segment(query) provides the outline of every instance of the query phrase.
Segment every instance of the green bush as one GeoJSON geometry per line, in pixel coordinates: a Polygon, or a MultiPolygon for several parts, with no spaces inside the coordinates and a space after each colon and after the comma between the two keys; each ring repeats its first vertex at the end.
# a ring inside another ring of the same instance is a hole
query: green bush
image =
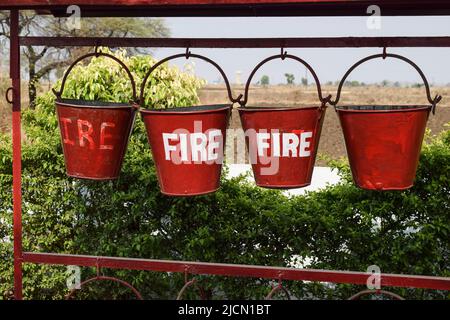
{"type": "MultiPolygon", "coordinates": [[[[313,257],[309,267],[342,270],[365,271],[369,265],[378,265],[382,272],[449,276],[449,214],[450,130],[424,145],[415,188],[402,192],[369,192],[358,189],[350,181],[348,164],[336,162],[344,178],[340,184],[303,196],[288,198],[278,191],[260,189],[241,177],[222,181],[222,188],[214,194],[192,198],[174,198],[164,196],[159,192],[156,175],[142,121],[137,119],[119,180],[111,182],[90,182],[66,177],[52,93],[38,97],[35,110],[23,113],[25,136],[23,150],[23,188],[24,250],[30,251],[247,264],[289,266],[295,256],[301,261],[307,257],[313,257]]],[[[85,66],[77,67],[67,83],[66,97],[74,98],[127,101],[130,97],[130,87],[125,76],[111,61],[99,58],[85,66]]],[[[7,298],[13,286],[12,253],[12,146],[9,136],[1,135],[0,143],[0,297],[7,298]]],[[[161,107],[191,105],[198,102],[197,91],[201,84],[200,80],[165,65],[152,79],[146,98],[147,103],[161,107]]],[[[65,267],[24,264],[24,294],[27,299],[62,299],[67,292],[65,267]]],[[[133,284],[148,299],[173,299],[183,284],[184,275],[155,272],[116,270],[104,269],[105,274],[119,277],[133,284]]],[[[262,298],[270,291],[269,280],[200,276],[199,280],[203,298],[262,298]]],[[[298,298],[346,298],[363,288],[356,286],[293,282],[287,282],[288,289],[298,298]]],[[[111,283],[91,284],[90,289],[79,293],[78,298],[134,298],[128,290],[111,283]]],[[[131,69],[138,83],[154,60],[147,57],[127,57],[120,52],[120,56],[131,69]]],[[[449,298],[448,293],[430,290],[394,289],[407,298],[449,298]]],[[[92,268],[82,268],[82,279],[95,275],[92,268]]],[[[198,297],[193,289],[187,296],[198,297]]]]}

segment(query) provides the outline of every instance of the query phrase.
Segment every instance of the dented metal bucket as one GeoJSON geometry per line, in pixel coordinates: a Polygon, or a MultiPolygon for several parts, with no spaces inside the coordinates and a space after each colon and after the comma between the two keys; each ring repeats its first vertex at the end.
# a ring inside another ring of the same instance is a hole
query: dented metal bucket
{"type": "Polygon", "coordinates": [[[431,106],[340,106],[336,108],[343,132],[353,178],[356,184],[363,189],[376,190],[404,190],[413,186],[419,159],[421,147],[431,106]]]}
{"type": "Polygon", "coordinates": [[[231,109],[231,105],[212,105],[208,106],[200,106],[162,109],[140,110],[146,128],[162,194],[174,196],[192,196],[206,194],[216,191],[220,185],[220,178],[223,160],[226,133],[231,109]]]}
{"type": "Polygon", "coordinates": [[[298,188],[308,186],[311,182],[314,165],[326,108],[320,107],[291,108],[286,107],[244,107],[238,109],[245,134],[248,149],[256,184],[261,187],[272,188],[298,188]]]}
{"type": "Polygon", "coordinates": [[[56,100],[56,107],[67,174],[72,177],[96,180],[108,180],[118,178],[135,118],[136,108],[128,104],[123,104],[106,102],[64,99],[56,100]]]}

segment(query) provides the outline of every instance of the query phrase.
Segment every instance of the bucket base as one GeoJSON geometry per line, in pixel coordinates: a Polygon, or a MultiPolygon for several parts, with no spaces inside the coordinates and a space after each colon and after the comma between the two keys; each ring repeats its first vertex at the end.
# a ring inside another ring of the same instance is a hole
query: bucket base
{"type": "Polygon", "coordinates": [[[217,188],[209,191],[194,193],[174,193],[166,192],[161,190],[161,192],[163,195],[177,197],[188,197],[206,195],[211,194],[215,192],[221,188],[219,187],[217,188]]]}
{"type": "Polygon", "coordinates": [[[257,186],[262,188],[271,189],[294,189],[306,187],[312,184],[310,183],[301,184],[297,185],[268,185],[260,184],[256,183],[257,186]]]}
{"type": "Polygon", "coordinates": [[[374,191],[402,191],[407,190],[413,187],[413,184],[410,185],[405,187],[389,187],[373,188],[363,187],[356,184],[357,187],[363,190],[374,191]]]}
{"type": "Polygon", "coordinates": [[[83,180],[88,180],[101,181],[105,181],[116,180],[120,177],[119,176],[107,177],[100,177],[102,178],[96,177],[80,176],[78,175],[70,174],[66,172],[66,175],[69,177],[78,179],[83,180]]]}

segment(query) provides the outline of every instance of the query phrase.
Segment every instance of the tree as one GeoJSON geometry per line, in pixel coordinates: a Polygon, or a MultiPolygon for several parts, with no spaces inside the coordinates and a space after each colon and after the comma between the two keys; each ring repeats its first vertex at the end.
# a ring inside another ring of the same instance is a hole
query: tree
{"type": "MultiPolygon", "coordinates": [[[[73,29],[67,23],[67,18],[57,18],[47,15],[39,15],[32,12],[20,11],[20,16],[19,31],[22,36],[55,36],[130,37],[160,37],[169,35],[169,31],[165,26],[161,19],[136,18],[83,18],[81,24],[81,30],[73,29]]],[[[47,76],[52,72],[68,66],[74,58],[93,49],[91,48],[73,48],[69,47],[61,48],[24,46],[22,53],[28,62],[28,77],[29,79],[28,88],[30,108],[34,108],[40,79],[47,76]]],[[[9,38],[9,12],[0,12],[0,38],[5,37],[9,38]]]]}
{"type": "Polygon", "coordinates": [[[264,86],[268,86],[270,82],[269,76],[265,75],[264,74],[261,78],[260,83],[260,85],[264,86]]]}
{"type": "Polygon", "coordinates": [[[285,73],[286,80],[288,85],[290,85],[294,84],[294,82],[295,78],[293,74],[287,73],[285,73]]]}
{"type": "Polygon", "coordinates": [[[302,85],[304,86],[308,86],[308,79],[304,77],[302,77],[301,80],[302,85]]]}

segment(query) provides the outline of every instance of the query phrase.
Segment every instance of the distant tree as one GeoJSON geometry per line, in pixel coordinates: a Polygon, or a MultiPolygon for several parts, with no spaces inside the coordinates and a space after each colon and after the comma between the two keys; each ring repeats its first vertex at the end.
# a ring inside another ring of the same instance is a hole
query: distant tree
{"type": "Polygon", "coordinates": [[[294,75],[289,73],[285,73],[286,80],[288,85],[290,85],[294,84],[295,77],[294,75]]]}
{"type": "Polygon", "coordinates": [[[390,81],[388,80],[383,80],[381,83],[381,84],[383,87],[387,87],[390,86],[390,81]]]}
{"type": "Polygon", "coordinates": [[[261,78],[260,83],[259,81],[260,85],[264,86],[268,86],[270,82],[270,80],[269,76],[265,75],[264,74],[261,78]]]}
{"type": "Polygon", "coordinates": [[[352,81],[347,81],[345,82],[345,86],[353,87],[357,87],[361,85],[362,84],[358,81],[354,80],[352,81]]]}
{"type": "Polygon", "coordinates": [[[308,79],[304,77],[302,77],[301,80],[302,85],[304,86],[308,86],[308,79]]]}
{"type": "MultiPolygon", "coordinates": [[[[136,18],[83,18],[81,24],[81,29],[71,29],[67,22],[67,18],[55,18],[50,15],[39,15],[29,11],[20,11],[19,33],[23,36],[66,36],[133,37],[160,37],[169,35],[169,31],[161,19],[136,18]]],[[[61,70],[72,62],[74,58],[92,50],[92,48],[73,48],[71,47],[63,48],[24,46],[22,53],[28,63],[28,68],[29,82],[28,86],[30,107],[33,108],[37,93],[37,88],[41,79],[48,75],[53,71],[61,70]]],[[[9,32],[10,21],[9,12],[5,11],[0,11],[0,41],[10,37],[10,30],[9,32]]],[[[130,49],[129,51],[139,51],[135,49],[130,49]]],[[[9,41],[5,42],[9,45],[9,41]]]]}

